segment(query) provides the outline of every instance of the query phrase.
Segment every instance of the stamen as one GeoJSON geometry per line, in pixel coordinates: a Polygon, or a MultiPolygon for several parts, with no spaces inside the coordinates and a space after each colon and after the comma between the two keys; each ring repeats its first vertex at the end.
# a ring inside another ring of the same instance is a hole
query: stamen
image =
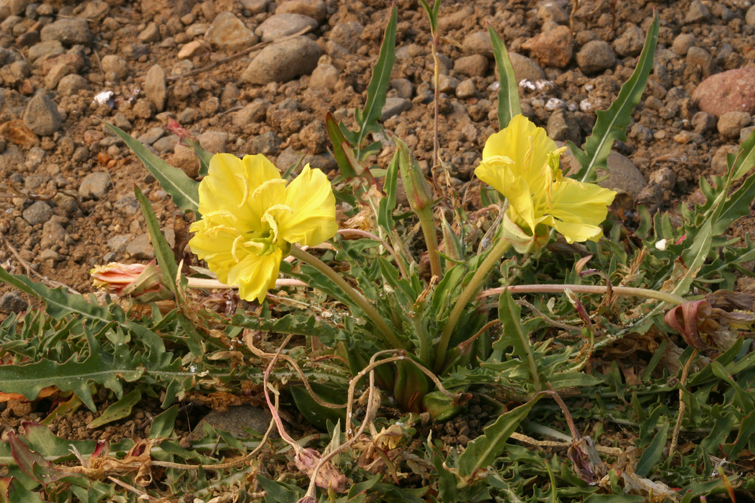
{"type": "Polygon", "coordinates": [[[240,261],[236,253],[239,241],[243,241],[243,236],[239,235],[234,241],[232,245],[231,253],[233,257],[237,264],[240,261]]]}
{"type": "Polygon", "coordinates": [[[249,191],[247,179],[243,174],[236,173],[235,176],[236,177],[242,180],[244,186],[242,199],[240,203],[237,207],[240,208],[245,205],[248,198],[248,193],[249,191]]]}
{"type": "Polygon", "coordinates": [[[283,210],[293,214],[293,210],[289,207],[285,205],[281,204],[270,206],[262,217],[262,221],[266,222],[270,225],[272,233],[272,242],[275,243],[278,238],[278,228],[277,223],[271,213],[272,211],[279,210],[283,210]]]}
{"type": "Polygon", "coordinates": [[[272,179],[264,182],[256,188],[252,194],[252,200],[256,200],[259,195],[267,188],[274,185],[281,185],[279,184],[285,185],[286,181],[282,179],[272,179]]]}

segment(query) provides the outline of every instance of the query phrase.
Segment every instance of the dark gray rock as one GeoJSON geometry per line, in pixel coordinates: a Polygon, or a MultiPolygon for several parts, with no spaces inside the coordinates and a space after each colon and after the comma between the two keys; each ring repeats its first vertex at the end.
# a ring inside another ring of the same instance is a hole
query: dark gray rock
{"type": "Polygon", "coordinates": [[[3,294],[0,298],[0,311],[7,313],[19,313],[26,310],[28,307],[28,303],[22,298],[18,292],[13,291],[3,294]]]}

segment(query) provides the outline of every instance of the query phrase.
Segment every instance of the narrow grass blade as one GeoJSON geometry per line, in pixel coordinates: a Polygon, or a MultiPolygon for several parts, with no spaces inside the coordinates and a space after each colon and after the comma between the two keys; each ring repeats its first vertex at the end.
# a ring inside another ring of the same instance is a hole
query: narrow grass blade
{"type": "Polygon", "coordinates": [[[504,43],[492,27],[493,26],[489,26],[489,32],[498,71],[500,84],[498,94],[498,111],[499,129],[503,129],[508,126],[511,119],[515,116],[521,114],[521,110],[517,84],[516,79],[510,59],[504,43]]]}
{"type": "Polygon", "coordinates": [[[177,290],[176,281],[178,274],[178,267],[172,249],[160,230],[159,223],[151,206],[148,200],[143,194],[139,187],[135,187],[135,194],[139,202],[146,221],[147,227],[152,243],[154,253],[161,271],[163,282],[173,293],[177,300],[181,298],[177,290]]]}

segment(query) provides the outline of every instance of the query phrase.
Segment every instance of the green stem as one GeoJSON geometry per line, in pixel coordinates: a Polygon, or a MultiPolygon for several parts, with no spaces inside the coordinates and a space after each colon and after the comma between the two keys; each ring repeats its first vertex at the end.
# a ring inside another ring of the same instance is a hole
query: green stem
{"type": "Polygon", "coordinates": [[[436,228],[434,223],[432,206],[417,212],[425,240],[429,257],[432,275],[437,276],[440,280],[442,273],[440,263],[440,258],[438,252],[438,244],[436,228]]]}
{"type": "Polygon", "coordinates": [[[391,346],[398,349],[403,349],[404,345],[385,321],[360,293],[353,288],[337,273],[322,261],[295,245],[291,248],[291,255],[301,261],[313,267],[325,275],[340,287],[343,291],[367,316],[374,323],[391,346]]]}
{"type": "Polygon", "coordinates": [[[441,371],[446,358],[446,354],[452,333],[464,309],[480,287],[482,283],[488,276],[489,272],[510,247],[511,243],[505,239],[499,239],[494,247],[483,261],[468,284],[457,299],[454,307],[448,319],[441,336],[436,352],[436,359],[434,368],[437,373],[441,371]]]}
{"type": "MultiPolygon", "coordinates": [[[[548,284],[544,285],[524,285],[508,286],[510,293],[563,293],[567,288],[575,293],[590,294],[605,294],[609,291],[607,286],[578,285],[559,285],[548,284]]],[[[687,301],[685,298],[672,294],[648,289],[628,287],[615,286],[611,288],[612,295],[627,296],[633,296],[654,299],[664,301],[671,304],[680,305],[687,301]]],[[[477,298],[499,295],[507,287],[501,287],[484,291],[479,294],[477,298]]]]}
{"type": "Polygon", "coordinates": [[[428,366],[431,362],[431,354],[432,340],[427,333],[424,326],[422,324],[421,315],[418,313],[410,313],[410,317],[412,321],[417,336],[419,341],[419,355],[422,362],[428,366]]]}

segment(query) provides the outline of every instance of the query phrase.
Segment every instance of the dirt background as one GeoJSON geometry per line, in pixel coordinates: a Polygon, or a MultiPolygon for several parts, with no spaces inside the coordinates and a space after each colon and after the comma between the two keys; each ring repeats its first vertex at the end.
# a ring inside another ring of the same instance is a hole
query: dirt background
{"type": "MultiPolygon", "coordinates": [[[[88,271],[96,264],[146,262],[152,258],[146,227],[132,190],[138,185],[151,201],[170,241],[190,223],[126,146],[107,132],[102,120],[117,124],[170,163],[196,177],[198,162],[166,127],[174,117],[212,152],[265,153],[282,171],[301,158],[333,176],[336,169],[323,121],[328,110],[353,128],[353,109],[362,106],[391,6],[388,0],[238,0],[153,0],[31,3],[27,0],[0,0],[0,264],[9,271],[85,293],[93,291],[88,271]],[[289,36],[307,26],[312,30],[303,38],[281,42],[286,51],[273,53],[255,44],[289,36]],[[240,51],[247,51],[232,61],[223,60],[240,51]]],[[[650,84],[634,114],[627,142],[615,144],[608,185],[628,193],[628,209],[641,201],[654,211],[673,208],[676,203],[699,201],[698,178],[725,172],[725,158],[751,130],[755,103],[755,8],[746,0],[652,2],[648,1],[582,0],[572,13],[574,1],[445,1],[440,12],[441,46],[440,155],[451,167],[451,186],[473,196],[479,182],[472,177],[486,139],[498,130],[495,64],[486,31],[489,24],[502,36],[511,53],[520,86],[523,112],[558,140],[582,144],[595,122],[595,111],[607,108],[635,67],[654,10],[662,19],[658,47],[650,84]],[[734,99],[731,110],[719,109],[734,99]]],[[[415,0],[399,0],[396,61],[384,116],[386,128],[405,140],[426,168],[433,149],[433,62],[428,20],[415,0]]],[[[97,438],[147,435],[149,418],[160,411],[145,409],[123,426],[102,428],[97,438]]],[[[55,430],[72,438],[90,437],[91,412],[83,412],[55,430]]],[[[5,433],[22,418],[39,420],[44,414],[16,403],[2,411],[5,433]]],[[[0,311],[24,311],[29,300],[1,286],[0,311]]],[[[736,236],[752,235],[752,218],[744,218],[731,232],[736,236]]],[[[376,160],[385,165],[393,152],[387,147],[376,160]]],[[[473,435],[462,426],[454,435],[473,435]]]]}

